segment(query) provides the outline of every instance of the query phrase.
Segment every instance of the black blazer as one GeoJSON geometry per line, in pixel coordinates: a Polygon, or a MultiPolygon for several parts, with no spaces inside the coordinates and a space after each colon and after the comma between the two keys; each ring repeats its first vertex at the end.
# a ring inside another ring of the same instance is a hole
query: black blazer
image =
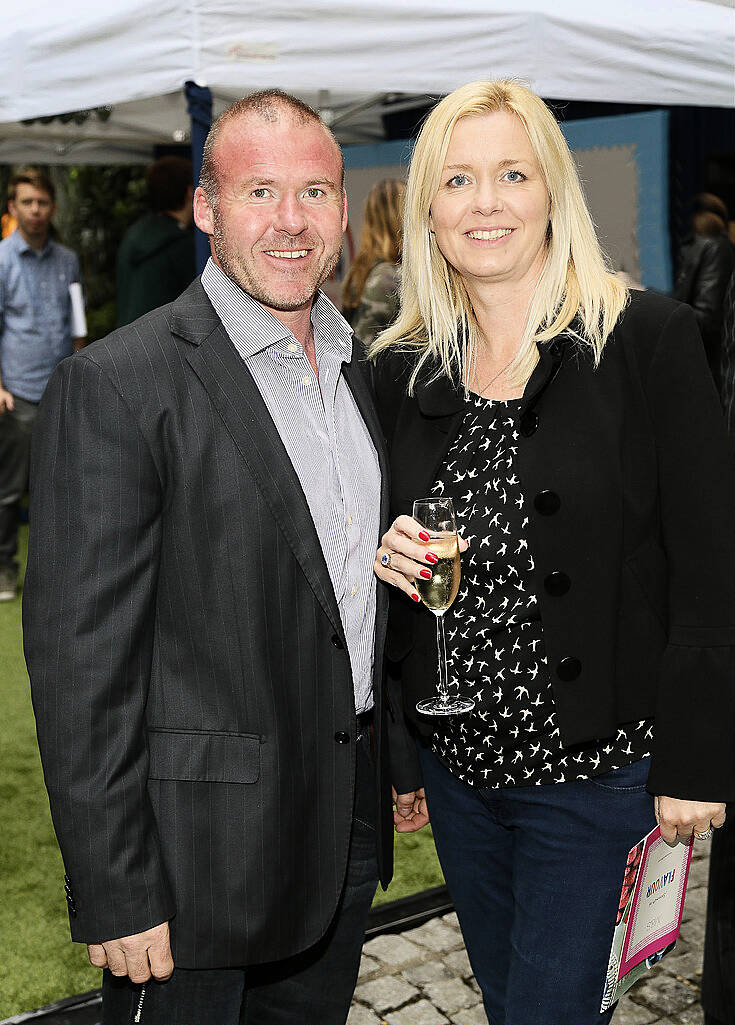
{"type": "MultiPolygon", "coordinates": [[[[693,314],[688,307],[654,294],[635,293],[609,340],[597,371],[588,353],[566,333],[541,347],[540,361],[527,385],[519,417],[519,473],[530,510],[529,541],[536,563],[535,578],[562,741],[567,746],[613,735],[618,724],[652,717],[656,719],[654,754],[649,781],[650,792],[682,798],[724,801],[735,796],[735,481],[732,455],[693,314]],[[560,597],[545,581],[554,572],[566,573],[572,586],[560,597]]],[[[392,479],[392,516],[411,512],[412,499],[426,495],[461,424],[464,397],[444,379],[417,384],[414,398],[407,397],[408,356],[397,354],[378,359],[375,376],[379,411],[389,444],[392,479]]],[[[415,718],[415,703],[435,686],[434,619],[397,592],[392,595],[387,651],[393,670],[402,680],[406,714],[415,718]]]]}
{"type": "MultiPolygon", "coordinates": [[[[34,442],[30,552],[24,602],[25,646],[51,809],[69,881],[72,938],[89,943],[124,936],[171,918],[174,959],[181,968],[227,966],[281,959],[309,947],[323,935],[334,913],[344,882],[353,807],[356,723],[349,655],[330,578],[301,486],[258,390],[197,279],[180,298],[65,361],[53,375],[42,403],[34,442]]],[[[392,837],[382,689],[375,680],[381,876],[386,882],[391,875],[392,837]]],[[[384,480],[380,497],[383,525],[388,513],[386,458],[377,418],[357,359],[344,372],[377,448],[384,480]]],[[[374,665],[381,667],[388,600],[379,588],[374,665]]]]}

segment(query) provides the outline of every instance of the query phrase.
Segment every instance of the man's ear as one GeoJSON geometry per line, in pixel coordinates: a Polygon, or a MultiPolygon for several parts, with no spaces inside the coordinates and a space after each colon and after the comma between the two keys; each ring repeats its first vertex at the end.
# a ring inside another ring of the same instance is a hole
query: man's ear
{"type": "Polygon", "coordinates": [[[348,222],[348,204],[346,191],[343,187],[343,203],[342,226],[342,230],[343,234],[346,231],[348,222]]]}
{"type": "Polygon", "coordinates": [[[197,227],[205,234],[209,236],[214,235],[214,220],[213,213],[208,196],[200,185],[194,193],[193,206],[194,221],[197,227]]]}

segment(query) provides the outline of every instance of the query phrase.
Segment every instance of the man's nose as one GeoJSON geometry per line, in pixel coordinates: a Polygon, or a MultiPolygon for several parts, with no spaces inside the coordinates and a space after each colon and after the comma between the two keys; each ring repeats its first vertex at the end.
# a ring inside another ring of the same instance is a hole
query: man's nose
{"type": "Polygon", "coordinates": [[[298,196],[291,194],[284,194],[277,207],[274,227],[293,235],[299,234],[306,228],[307,222],[303,208],[298,196]]]}

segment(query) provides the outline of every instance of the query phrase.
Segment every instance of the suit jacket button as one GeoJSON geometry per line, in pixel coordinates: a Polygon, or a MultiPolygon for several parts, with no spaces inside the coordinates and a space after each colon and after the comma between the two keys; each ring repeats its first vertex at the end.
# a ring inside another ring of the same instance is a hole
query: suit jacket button
{"type": "Polygon", "coordinates": [[[336,649],[340,650],[344,650],[344,645],[340,638],[337,634],[333,634],[330,639],[332,644],[336,649]]]}
{"type": "Polygon", "coordinates": [[[334,736],[335,741],[340,744],[347,744],[350,742],[350,738],[349,733],[341,731],[337,731],[334,736]]]}
{"type": "Polygon", "coordinates": [[[558,494],[550,490],[542,490],[534,498],[534,506],[537,512],[545,516],[555,515],[559,510],[561,503],[558,494]]]}
{"type": "Polygon", "coordinates": [[[535,433],[539,425],[539,418],[537,413],[533,410],[528,410],[521,416],[520,423],[520,431],[523,437],[530,437],[535,433]]]}
{"type": "Polygon", "coordinates": [[[571,585],[571,581],[569,577],[566,573],[559,571],[555,571],[546,576],[544,583],[545,590],[552,596],[556,597],[560,597],[566,594],[570,589],[571,585]]]}
{"type": "Polygon", "coordinates": [[[571,682],[579,677],[581,670],[581,663],[576,657],[565,657],[558,663],[556,671],[559,679],[565,682],[571,682]]]}

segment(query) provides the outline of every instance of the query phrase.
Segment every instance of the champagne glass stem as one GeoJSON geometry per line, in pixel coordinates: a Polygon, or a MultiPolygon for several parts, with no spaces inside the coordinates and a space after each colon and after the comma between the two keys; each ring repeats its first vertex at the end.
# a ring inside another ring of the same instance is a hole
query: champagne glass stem
{"type": "Polygon", "coordinates": [[[449,701],[446,645],[444,621],[444,612],[435,612],[437,624],[438,673],[438,692],[440,701],[446,705],[449,701]]]}

